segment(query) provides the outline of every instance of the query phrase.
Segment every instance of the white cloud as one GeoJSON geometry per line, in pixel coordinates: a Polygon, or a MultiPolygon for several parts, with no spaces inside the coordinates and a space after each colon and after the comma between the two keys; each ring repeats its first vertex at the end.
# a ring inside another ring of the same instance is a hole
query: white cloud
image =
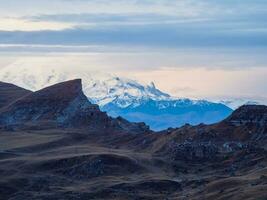
{"type": "Polygon", "coordinates": [[[1,5],[0,10],[0,16],[27,16],[47,14],[80,14],[82,13],[93,14],[156,14],[173,15],[183,17],[194,17],[205,14],[206,15],[213,11],[213,9],[205,9],[209,4],[204,3],[200,1],[176,0],[170,1],[162,1],[160,0],[152,1],[120,0],[113,1],[107,0],[89,0],[91,1],[83,0],[55,0],[51,1],[43,0],[29,0],[25,1],[17,0],[11,0],[7,1],[3,0],[0,0],[1,5]]]}
{"type": "Polygon", "coordinates": [[[72,23],[57,22],[37,21],[32,21],[24,19],[8,18],[0,18],[0,30],[7,31],[33,31],[52,30],[61,30],[65,29],[72,28],[76,25],[72,23]]]}

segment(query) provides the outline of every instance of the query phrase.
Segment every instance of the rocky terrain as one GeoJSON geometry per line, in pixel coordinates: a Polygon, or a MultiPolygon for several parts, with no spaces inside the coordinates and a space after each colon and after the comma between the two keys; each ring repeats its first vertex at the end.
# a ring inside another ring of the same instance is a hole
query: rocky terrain
{"type": "Polygon", "coordinates": [[[109,117],[106,113],[99,110],[98,106],[89,102],[82,91],[81,80],[76,79],[51,86],[35,92],[30,92],[12,85],[0,84],[1,98],[0,119],[0,199],[16,200],[21,199],[115,199],[204,199],[253,199],[262,200],[267,199],[267,156],[266,152],[267,132],[267,106],[249,105],[243,106],[234,111],[229,117],[218,123],[210,125],[201,124],[194,126],[188,124],[178,128],[172,128],[159,132],[153,132],[143,123],[132,123],[120,117],[116,118],[109,117]],[[5,87],[11,88],[7,93],[5,87]]]}
{"type": "Polygon", "coordinates": [[[76,79],[74,80],[65,82],[54,85],[35,92],[31,92],[26,95],[24,95],[6,106],[0,109],[0,124],[3,128],[27,126],[36,126],[41,127],[43,123],[44,126],[68,128],[66,127],[84,127],[96,129],[110,128],[121,130],[125,129],[128,131],[134,130],[143,131],[150,130],[142,123],[130,123],[126,120],[119,118],[114,119],[108,116],[105,112],[101,112],[98,105],[90,103],[82,91],[81,79],[76,79]]]}

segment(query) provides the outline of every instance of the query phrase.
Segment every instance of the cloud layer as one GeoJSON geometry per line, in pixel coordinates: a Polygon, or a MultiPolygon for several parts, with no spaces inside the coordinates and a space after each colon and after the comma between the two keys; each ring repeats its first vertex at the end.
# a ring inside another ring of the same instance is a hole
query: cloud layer
{"type": "Polygon", "coordinates": [[[154,1],[146,0],[142,1],[136,0],[124,0],[112,1],[102,0],[98,1],[94,0],[56,0],[52,2],[48,2],[43,0],[37,1],[30,0],[26,1],[10,0],[1,3],[0,43],[21,44],[37,44],[84,45],[101,45],[105,44],[120,45],[135,45],[165,47],[175,48],[184,47],[207,47],[212,46],[225,47],[267,47],[267,5],[261,0],[226,1],[202,0],[180,0],[168,1],[160,0],[154,1]]]}

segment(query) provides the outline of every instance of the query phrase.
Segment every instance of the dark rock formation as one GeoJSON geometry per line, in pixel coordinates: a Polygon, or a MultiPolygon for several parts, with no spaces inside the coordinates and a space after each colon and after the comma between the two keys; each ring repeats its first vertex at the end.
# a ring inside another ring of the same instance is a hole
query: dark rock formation
{"type": "Polygon", "coordinates": [[[13,125],[35,124],[39,125],[41,123],[52,123],[57,126],[66,127],[88,127],[92,129],[115,129],[139,133],[149,131],[149,127],[142,123],[131,123],[121,118],[115,119],[108,116],[105,112],[101,112],[98,106],[89,102],[82,90],[81,79],[77,79],[57,84],[29,94],[0,109],[0,124],[3,126],[9,127],[13,125]]]}
{"type": "Polygon", "coordinates": [[[31,93],[32,92],[19,87],[12,84],[1,82],[0,83],[0,109],[5,106],[6,106],[11,103],[17,99],[22,97],[31,93]]]}
{"type": "Polygon", "coordinates": [[[262,152],[267,140],[267,106],[251,105],[247,105],[241,107],[225,120],[217,124],[211,125],[186,126],[178,129],[166,130],[164,136],[166,142],[163,145],[157,152],[164,152],[175,160],[200,161],[211,161],[219,158],[223,159],[226,155],[233,154],[236,152],[262,152]]]}
{"type": "Polygon", "coordinates": [[[44,120],[53,120],[61,124],[66,123],[73,117],[78,113],[91,106],[91,103],[87,100],[86,96],[82,93],[81,80],[74,80],[54,85],[30,94],[19,99],[5,107],[1,109],[1,113],[0,118],[2,123],[4,123],[8,125],[12,124],[16,124],[26,122],[32,122],[44,120]]]}
{"type": "Polygon", "coordinates": [[[215,144],[208,142],[196,143],[198,142],[187,142],[187,141],[183,143],[172,143],[170,147],[171,149],[172,158],[175,160],[179,160],[196,161],[205,161],[210,159],[214,159],[216,155],[218,152],[218,148],[215,144]]]}
{"type": "Polygon", "coordinates": [[[239,126],[249,124],[253,124],[266,125],[267,123],[267,106],[261,105],[246,105],[242,106],[233,112],[231,116],[228,117],[225,121],[233,124],[239,126]]]}

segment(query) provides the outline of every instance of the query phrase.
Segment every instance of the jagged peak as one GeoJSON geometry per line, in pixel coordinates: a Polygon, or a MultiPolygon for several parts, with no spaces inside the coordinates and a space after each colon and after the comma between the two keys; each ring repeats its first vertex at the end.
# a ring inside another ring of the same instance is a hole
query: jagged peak
{"type": "Polygon", "coordinates": [[[155,83],[153,81],[149,83],[151,84],[147,85],[152,88],[156,89],[155,83]]]}
{"type": "Polygon", "coordinates": [[[70,80],[58,83],[44,88],[38,91],[42,91],[49,90],[58,88],[61,89],[71,89],[70,91],[74,91],[72,90],[73,88],[75,92],[76,91],[82,91],[82,79],[72,79],[74,80],[70,80]]]}
{"type": "Polygon", "coordinates": [[[76,79],[67,81],[50,86],[35,92],[29,94],[23,97],[18,99],[12,103],[7,106],[3,107],[0,111],[0,122],[3,124],[17,124],[27,122],[34,122],[40,120],[53,120],[57,122],[62,123],[66,122],[77,114],[82,112],[86,109],[92,105],[82,91],[82,86],[81,79],[76,79]]]}
{"type": "Polygon", "coordinates": [[[71,80],[56,84],[37,91],[32,94],[33,95],[28,96],[28,98],[47,98],[58,99],[63,100],[76,98],[78,95],[82,95],[85,97],[82,90],[82,80],[80,79],[73,79],[75,80],[71,80]]]}

